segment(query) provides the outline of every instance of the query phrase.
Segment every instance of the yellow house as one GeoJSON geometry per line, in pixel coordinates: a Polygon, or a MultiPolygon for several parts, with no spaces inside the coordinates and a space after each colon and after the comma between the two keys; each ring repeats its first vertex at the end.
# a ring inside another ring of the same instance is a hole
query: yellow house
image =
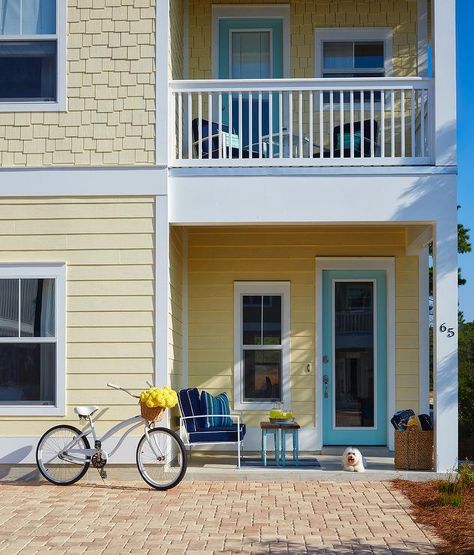
{"type": "MultiPolygon", "coordinates": [[[[0,70],[8,76],[0,91],[0,463],[30,463],[39,436],[54,423],[75,423],[74,406],[96,403],[102,407],[99,430],[136,413],[136,404],[105,385],[110,381],[139,392],[147,381],[226,394],[247,428],[244,448],[259,449],[261,422],[275,405],[292,411],[301,427],[300,447],[312,451],[351,444],[381,446],[393,451],[394,440],[390,417],[401,408],[429,414],[429,338],[428,245],[433,242],[434,294],[433,304],[436,470],[451,469],[457,457],[457,353],[456,145],[454,0],[290,0],[284,1],[152,0],[84,3],[38,0],[31,14],[26,1],[18,13],[7,1],[0,6],[0,70]]],[[[135,437],[127,438],[117,454],[119,462],[133,459],[135,437]]],[[[179,425],[175,412],[168,424],[179,425]]]]}

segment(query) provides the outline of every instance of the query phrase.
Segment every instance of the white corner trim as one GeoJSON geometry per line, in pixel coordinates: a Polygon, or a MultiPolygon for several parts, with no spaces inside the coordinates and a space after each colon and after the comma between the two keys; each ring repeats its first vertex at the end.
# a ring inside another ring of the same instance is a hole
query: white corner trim
{"type": "Polygon", "coordinates": [[[288,409],[291,405],[291,302],[290,298],[291,292],[291,283],[287,281],[234,281],[234,410],[241,411],[269,410],[274,406],[274,402],[243,402],[242,360],[241,353],[242,349],[241,300],[243,295],[282,295],[282,404],[288,409]]]}
{"type": "Polygon", "coordinates": [[[156,2],[155,13],[156,17],[155,26],[155,76],[162,76],[155,79],[155,164],[168,164],[168,153],[170,141],[169,133],[171,129],[174,137],[174,127],[170,127],[170,121],[172,117],[170,110],[169,77],[170,28],[169,14],[170,16],[169,6],[170,4],[168,0],[161,0],[156,2]]]}
{"type": "Polygon", "coordinates": [[[183,230],[183,251],[182,255],[183,259],[182,293],[183,297],[182,308],[182,336],[183,364],[182,387],[187,389],[189,380],[189,288],[188,267],[189,245],[189,236],[188,229],[186,226],[183,230]]]}
{"type": "Polygon", "coordinates": [[[429,45],[428,38],[428,7],[427,0],[417,0],[417,26],[418,48],[418,76],[425,77],[428,75],[428,49],[429,45]]]}
{"type": "Polygon", "coordinates": [[[323,338],[322,322],[323,318],[323,294],[322,290],[323,270],[386,270],[387,282],[387,444],[390,450],[394,450],[394,432],[389,420],[395,411],[396,376],[395,337],[396,330],[395,315],[396,306],[395,289],[395,259],[391,257],[317,257],[315,261],[316,265],[316,277],[315,281],[316,289],[316,327],[315,331],[316,343],[316,386],[315,407],[317,442],[317,449],[321,449],[323,445],[322,423],[323,419],[322,396],[323,338]]]}
{"type": "Polygon", "coordinates": [[[393,73],[393,29],[388,27],[336,27],[330,28],[326,27],[314,29],[315,68],[315,78],[322,77],[323,63],[322,57],[323,55],[323,43],[329,41],[333,42],[346,41],[369,40],[376,40],[384,42],[384,56],[385,76],[390,77],[393,73]]]}
{"type": "Polygon", "coordinates": [[[429,414],[429,256],[427,245],[419,254],[419,351],[419,407],[420,413],[429,414]]]}
{"type": "Polygon", "coordinates": [[[213,79],[219,79],[219,19],[283,19],[283,78],[289,78],[291,71],[291,47],[290,24],[290,4],[250,4],[224,5],[212,5],[212,35],[211,39],[212,49],[212,73],[213,79]]]}
{"type": "MultiPolygon", "coordinates": [[[[66,264],[62,262],[56,262],[32,263],[20,262],[0,264],[0,278],[23,279],[50,278],[55,280],[55,337],[53,341],[56,346],[56,389],[55,393],[56,401],[55,406],[35,405],[0,405],[0,416],[64,416],[66,403],[66,264]]],[[[35,338],[29,338],[31,342],[35,342],[35,338]]],[[[1,338],[7,340],[9,338],[1,338]]]]}

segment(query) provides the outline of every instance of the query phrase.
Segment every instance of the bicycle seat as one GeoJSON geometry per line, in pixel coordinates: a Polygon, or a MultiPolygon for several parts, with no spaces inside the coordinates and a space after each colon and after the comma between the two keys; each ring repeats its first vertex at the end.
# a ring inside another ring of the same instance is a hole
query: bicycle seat
{"type": "Polygon", "coordinates": [[[86,417],[91,416],[100,408],[96,406],[77,406],[74,408],[74,412],[81,417],[86,417]]]}

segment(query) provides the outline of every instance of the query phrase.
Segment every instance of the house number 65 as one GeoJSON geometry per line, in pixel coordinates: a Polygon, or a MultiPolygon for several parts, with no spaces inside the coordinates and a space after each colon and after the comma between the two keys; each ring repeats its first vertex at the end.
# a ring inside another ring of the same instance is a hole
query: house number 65
{"type": "Polygon", "coordinates": [[[455,333],[453,328],[448,328],[444,322],[440,327],[439,330],[442,333],[446,333],[447,337],[450,338],[454,337],[455,333]]]}

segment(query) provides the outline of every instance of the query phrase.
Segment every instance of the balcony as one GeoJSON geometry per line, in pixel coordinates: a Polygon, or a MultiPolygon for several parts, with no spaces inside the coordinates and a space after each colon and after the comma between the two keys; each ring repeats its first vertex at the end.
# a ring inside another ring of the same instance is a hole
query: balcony
{"type": "Polygon", "coordinates": [[[395,78],[275,79],[251,80],[176,80],[170,82],[171,106],[175,120],[172,124],[171,165],[175,167],[249,167],[396,166],[430,165],[433,161],[433,79],[418,77],[395,78]]]}

